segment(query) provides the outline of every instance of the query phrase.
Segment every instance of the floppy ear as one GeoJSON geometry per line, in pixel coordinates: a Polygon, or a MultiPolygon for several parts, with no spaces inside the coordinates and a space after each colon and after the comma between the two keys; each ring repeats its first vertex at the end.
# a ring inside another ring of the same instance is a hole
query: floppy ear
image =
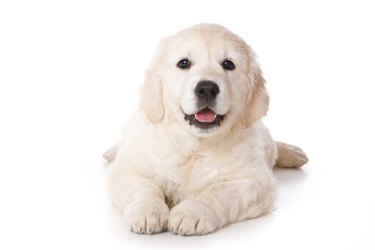
{"type": "Polygon", "coordinates": [[[265,116],[268,110],[269,104],[269,98],[268,93],[265,87],[265,81],[262,75],[262,72],[259,66],[256,62],[252,62],[250,66],[249,74],[249,78],[251,82],[251,89],[247,99],[243,119],[242,123],[245,128],[249,127],[255,122],[259,120],[264,116],[265,116]]]}
{"type": "Polygon", "coordinates": [[[162,81],[159,73],[158,75],[155,65],[151,65],[149,69],[146,72],[146,78],[141,90],[140,109],[151,122],[156,122],[161,121],[164,115],[164,111],[162,93],[162,81]]]}

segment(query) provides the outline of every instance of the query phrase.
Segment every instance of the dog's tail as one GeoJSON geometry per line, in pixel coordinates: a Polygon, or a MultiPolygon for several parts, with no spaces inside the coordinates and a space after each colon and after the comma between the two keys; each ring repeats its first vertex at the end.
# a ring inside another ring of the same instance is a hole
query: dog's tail
{"type": "Polygon", "coordinates": [[[297,168],[302,166],[309,161],[306,155],[301,148],[288,144],[276,141],[276,144],[278,152],[278,156],[276,160],[275,167],[284,168],[297,168]]]}
{"type": "Polygon", "coordinates": [[[110,162],[114,161],[117,155],[118,147],[116,144],[115,146],[114,146],[110,148],[103,154],[103,158],[104,158],[109,162],[110,162]]]}

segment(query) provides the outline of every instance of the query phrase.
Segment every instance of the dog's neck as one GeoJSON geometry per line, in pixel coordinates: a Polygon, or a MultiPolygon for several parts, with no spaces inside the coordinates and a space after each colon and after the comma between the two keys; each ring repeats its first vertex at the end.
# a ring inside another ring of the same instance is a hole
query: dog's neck
{"type": "Polygon", "coordinates": [[[211,135],[205,135],[199,136],[193,133],[189,128],[185,129],[181,129],[181,124],[172,122],[172,121],[164,119],[161,123],[160,129],[163,129],[166,136],[172,140],[175,145],[194,148],[213,148],[218,147],[221,145],[227,145],[224,147],[227,147],[234,143],[235,144],[240,140],[249,128],[245,128],[239,123],[234,124],[226,129],[217,131],[211,135]],[[164,122],[168,122],[168,126],[165,126],[164,122]]]}

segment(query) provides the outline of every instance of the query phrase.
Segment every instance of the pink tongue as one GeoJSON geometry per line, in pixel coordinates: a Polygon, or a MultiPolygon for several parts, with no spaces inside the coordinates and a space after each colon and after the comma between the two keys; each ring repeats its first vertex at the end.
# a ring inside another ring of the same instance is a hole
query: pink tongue
{"type": "Polygon", "coordinates": [[[206,108],[202,110],[195,114],[195,119],[201,122],[207,122],[207,123],[215,121],[216,117],[216,113],[209,109],[210,108],[206,108]]]}

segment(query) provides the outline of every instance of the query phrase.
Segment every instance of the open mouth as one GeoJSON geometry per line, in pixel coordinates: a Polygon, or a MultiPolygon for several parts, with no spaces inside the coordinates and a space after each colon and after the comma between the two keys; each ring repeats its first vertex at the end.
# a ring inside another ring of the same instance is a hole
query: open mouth
{"type": "Polygon", "coordinates": [[[212,128],[218,126],[220,126],[221,120],[222,122],[225,116],[226,115],[221,115],[217,114],[212,110],[206,107],[207,108],[202,109],[195,114],[190,114],[192,115],[185,114],[185,121],[189,121],[189,125],[193,125],[202,129],[207,129],[212,128]]]}

